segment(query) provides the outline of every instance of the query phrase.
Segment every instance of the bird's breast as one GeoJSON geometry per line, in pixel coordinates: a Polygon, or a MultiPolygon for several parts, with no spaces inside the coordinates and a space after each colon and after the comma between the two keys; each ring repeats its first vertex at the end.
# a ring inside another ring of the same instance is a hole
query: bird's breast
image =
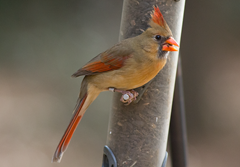
{"type": "Polygon", "coordinates": [[[106,72],[93,76],[91,76],[91,82],[101,89],[106,89],[110,87],[113,87],[118,89],[127,90],[136,88],[141,86],[145,84],[154,78],[164,66],[166,63],[166,59],[160,59],[156,61],[148,60],[141,62],[139,62],[133,59],[132,59],[126,63],[123,67],[117,70],[106,72]]]}
{"type": "Polygon", "coordinates": [[[128,81],[129,87],[129,89],[133,89],[141,86],[145,84],[154,78],[164,66],[166,62],[165,60],[161,60],[163,61],[151,62],[146,62],[146,64],[142,66],[136,67],[133,71],[131,75],[127,75],[125,76],[125,80],[128,81]]]}

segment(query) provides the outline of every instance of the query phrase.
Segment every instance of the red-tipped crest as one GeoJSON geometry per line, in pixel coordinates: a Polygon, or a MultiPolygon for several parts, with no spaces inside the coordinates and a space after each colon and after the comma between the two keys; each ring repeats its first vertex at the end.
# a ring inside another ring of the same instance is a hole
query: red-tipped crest
{"type": "Polygon", "coordinates": [[[153,22],[163,27],[164,27],[165,23],[163,16],[161,13],[159,8],[157,7],[159,6],[154,6],[154,11],[152,15],[151,13],[152,20],[153,22]]]}

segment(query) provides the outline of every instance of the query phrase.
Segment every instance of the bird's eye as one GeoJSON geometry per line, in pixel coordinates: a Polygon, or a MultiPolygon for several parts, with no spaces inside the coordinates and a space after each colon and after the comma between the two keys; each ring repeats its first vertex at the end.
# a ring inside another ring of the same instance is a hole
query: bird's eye
{"type": "Polygon", "coordinates": [[[161,38],[161,36],[160,35],[157,35],[156,34],[155,39],[159,41],[161,38]]]}

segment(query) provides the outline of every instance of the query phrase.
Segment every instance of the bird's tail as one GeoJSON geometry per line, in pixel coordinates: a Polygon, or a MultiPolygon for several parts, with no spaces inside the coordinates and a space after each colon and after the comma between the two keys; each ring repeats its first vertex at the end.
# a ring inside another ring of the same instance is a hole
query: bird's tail
{"type": "Polygon", "coordinates": [[[77,127],[82,117],[85,112],[83,109],[83,106],[86,100],[88,95],[87,96],[87,92],[82,99],[78,99],[78,101],[72,118],[62,138],[59,143],[55,152],[52,159],[52,162],[60,162],[64,152],[67,148],[69,144],[73,134],[77,127]]]}

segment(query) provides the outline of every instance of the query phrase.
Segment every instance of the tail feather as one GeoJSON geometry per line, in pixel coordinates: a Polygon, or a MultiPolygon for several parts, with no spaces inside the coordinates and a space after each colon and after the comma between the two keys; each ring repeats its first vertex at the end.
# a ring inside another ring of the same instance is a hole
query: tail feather
{"type": "Polygon", "coordinates": [[[76,107],[75,110],[74,114],[66,130],[60,142],[59,143],[52,159],[52,162],[60,162],[64,152],[67,148],[69,144],[73,134],[77,127],[84,113],[85,112],[81,112],[82,110],[82,108],[85,102],[87,97],[87,92],[82,99],[78,102],[76,107]]]}

